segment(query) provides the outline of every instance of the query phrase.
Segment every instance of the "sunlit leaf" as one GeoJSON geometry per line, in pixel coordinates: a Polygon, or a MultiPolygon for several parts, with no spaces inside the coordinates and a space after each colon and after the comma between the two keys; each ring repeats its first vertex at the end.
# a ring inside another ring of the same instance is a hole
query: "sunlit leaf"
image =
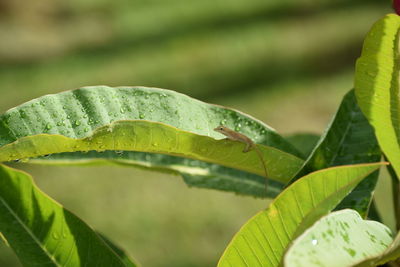
{"type": "Polygon", "coordinates": [[[234,110],[204,103],[172,91],[150,88],[112,88],[98,85],[98,87],[84,88],[53,95],[45,96],[31,101],[10,110],[0,117],[0,161],[19,160],[56,153],[94,150],[98,151],[113,150],[123,150],[160,153],[190,158],[218,164],[264,176],[264,171],[258,154],[253,151],[243,154],[243,144],[235,141],[217,140],[224,136],[212,130],[221,123],[247,135],[256,142],[264,145],[257,145],[263,154],[270,178],[285,183],[303,161],[292,154],[299,154],[288,142],[267,126],[252,118],[234,110]]]}
{"type": "Polygon", "coordinates": [[[399,87],[398,34],[400,26],[400,16],[393,14],[389,14],[374,24],[372,28],[365,39],[361,57],[357,60],[355,82],[355,90],[358,102],[361,109],[373,127],[380,146],[383,152],[390,162],[398,176],[400,175],[400,148],[399,144],[400,136],[400,130],[399,87]]]}
{"type": "Polygon", "coordinates": [[[389,228],[379,222],[371,221],[364,221],[357,212],[353,210],[346,209],[334,212],[322,218],[295,240],[285,255],[284,260],[285,266],[296,267],[309,267],[332,266],[349,267],[367,258],[379,256],[392,242],[392,234],[389,228]]]}
{"type": "Polygon", "coordinates": [[[226,249],[219,262],[219,266],[279,266],[282,262],[283,253],[287,248],[291,241],[301,234],[316,221],[334,208],[357,184],[371,173],[379,168],[382,164],[376,163],[374,164],[365,164],[335,167],[314,172],[300,179],[291,185],[278,196],[270,205],[266,210],[259,213],[247,222],[235,236],[226,249]]]}
{"type": "Polygon", "coordinates": [[[400,258],[400,233],[398,233],[396,237],[393,241],[387,248],[384,252],[379,255],[374,257],[371,257],[361,262],[356,265],[353,266],[356,267],[366,267],[382,265],[390,261],[396,260],[396,259],[400,258]]]}
{"type": "Polygon", "coordinates": [[[25,173],[0,165],[0,230],[22,263],[26,266],[96,266],[100,264],[104,266],[125,266],[121,258],[87,225],[77,217],[42,192],[34,185],[31,177],[25,173]]]}

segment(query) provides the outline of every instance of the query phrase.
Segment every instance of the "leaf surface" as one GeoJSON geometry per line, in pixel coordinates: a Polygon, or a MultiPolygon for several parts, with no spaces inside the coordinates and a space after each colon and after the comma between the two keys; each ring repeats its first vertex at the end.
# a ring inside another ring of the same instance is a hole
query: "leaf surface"
{"type": "Polygon", "coordinates": [[[390,14],[375,23],[365,39],[361,56],[357,61],[356,65],[355,84],[355,90],[358,102],[361,109],[375,130],[376,136],[383,152],[393,166],[398,177],[400,177],[400,148],[399,143],[400,133],[399,118],[400,120],[399,97],[399,68],[398,33],[400,25],[400,17],[394,14],[390,14]]]}
{"type": "Polygon", "coordinates": [[[295,240],[286,253],[284,261],[286,266],[295,267],[306,267],[329,266],[343,266],[341,267],[352,266],[369,257],[375,257],[381,254],[393,241],[391,232],[389,228],[379,222],[363,220],[356,211],[348,209],[338,211],[334,212],[322,218],[295,240]]]}
{"type": "MultiPolygon", "coordinates": [[[[345,96],[338,110],[326,131],[321,137],[317,145],[311,153],[294,180],[311,172],[330,167],[343,165],[365,163],[378,162],[381,157],[381,152],[373,130],[368,121],[363,114],[357,104],[354,90],[350,90],[345,96]]],[[[356,209],[364,218],[367,214],[368,208],[371,201],[373,192],[378,178],[378,172],[375,172],[361,182],[343,201],[338,207],[338,209],[349,208],[356,209]]]]}
{"type": "Polygon", "coordinates": [[[80,219],[43,193],[34,184],[31,177],[25,173],[0,164],[0,230],[24,266],[99,266],[125,266],[123,261],[93,230],[80,219]]]}
{"type": "Polygon", "coordinates": [[[400,233],[397,233],[397,235],[393,241],[387,248],[384,252],[379,255],[374,257],[371,257],[362,261],[355,265],[353,266],[358,267],[365,267],[382,265],[390,261],[396,260],[396,259],[400,258],[400,233]]]}
{"type": "Polygon", "coordinates": [[[279,266],[282,262],[283,254],[290,242],[302,233],[317,220],[326,214],[336,206],[357,184],[371,173],[379,168],[382,164],[377,163],[373,164],[365,164],[335,167],[314,172],[298,180],[283,191],[270,205],[265,211],[261,211],[247,222],[235,236],[226,249],[219,262],[218,266],[279,266]]]}
{"type": "Polygon", "coordinates": [[[216,126],[223,124],[248,136],[258,143],[258,148],[262,151],[271,179],[286,183],[303,161],[295,155],[300,155],[294,147],[269,127],[246,115],[234,110],[204,103],[175,92],[161,89],[137,87],[123,88],[114,88],[99,86],[83,88],[54,95],[48,95],[31,101],[10,110],[0,117],[0,161],[24,159],[56,153],[82,151],[126,150],[166,154],[200,160],[221,165],[264,176],[264,171],[258,155],[254,150],[243,154],[243,143],[226,140],[217,140],[223,136],[213,131],[216,126]]]}

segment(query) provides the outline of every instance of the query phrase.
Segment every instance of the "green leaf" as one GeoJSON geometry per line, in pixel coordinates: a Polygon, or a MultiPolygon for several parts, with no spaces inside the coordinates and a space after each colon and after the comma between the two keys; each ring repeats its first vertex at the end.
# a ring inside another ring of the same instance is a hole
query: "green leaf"
{"type": "Polygon", "coordinates": [[[263,154],[265,162],[269,169],[270,178],[285,183],[301,165],[303,161],[294,155],[299,153],[288,142],[267,126],[252,118],[234,110],[204,103],[175,92],[161,89],[136,87],[132,88],[113,88],[101,86],[84,88],[53,95],[48,95],[31,101],[10,110],[0,117],[0,161],[20,160],[55,153],[85,151],[125,150],[167,154],[200,160],[233,168],[264,176],[264,171],[258,155],[254,150],[243,154],[243,143],[227,140],[215,140],[224,137],[212,129],[220,124],[224,124],[245,134],[262,145],[257,145],[263,154]]]}
{"type": "Polygon", "coordinates": [[[285,266],[298,267],[331,266],[333,262],[335,266],[343,266],[341,267],[352,266],[367,258],[379,256],[393,241],[391,232],[389,228],[382,224],[374,221],[364,221],[357,212],[349,209],[339,211],[334,212],[322,218],[295,240],[286,253],[284,259],[285,266]]]}
{"type": "Polygon", "coordinates": [[[118,246],[108,238],[104,235],[98,232],[97,233],[98,235],[120,258],[122,260],[126,267],[132,267],[139,266],[139,264],[135,262],[131,259],[130,258],[124,250],[118,246]]]}
{"type": "Polygon", "coordinates": [[[400,16],[393,14],[389,14],[374,24],[372,28],[365,39],[361,57],[357,61],[356,65],[355,86],[356,94],[359,105],[361,109],[375,130],[375,133],[381,148],[395,170],[398,177],[400,174],[400,148],[399,144],[400,132],[399,121],[400,117],[399,102],[399,84],[398,37],[398,33],[400,25],[400,16]]]}
{"type": "Polygon", "coordinates": [[[103,153],[98,153],[94,151],[90,151],[86,153],[79,152],[55,154],[30,160],[29,163],[61,165],[65,164],[67,165],[76,164],[85,165],[111,163],[120,164],[175,174],[182,176],[188,186],[221,190],[231,192],[242,195],[246,195],[263,198],[268,197],[272,198],[276,196],[282,191],[284,184],[271,180],[268,181],[268,191],[265,190],[265,177],[234,169],[215,164],[208,163],[201,161],[178,157],[160,154],[129,151],[106,151],[103,153]]]}
{"type": "Polygon", "coordinates": [[[9,247],[8,241],[7,241],[4,236],[0,231],[0,239],[3,243],[4,242],[5,245],[9,247]]]}
{"type": "Polygon", "coordinates": [[[266,210],[259,213],[247,222],[235,236],[225,251],[220,260],[218,266],[280,266],[283,254],[289,244],[292,241],[317,220],[334,208],[358,183],[382,165],[382,163],[376,163],[374,164],[363,164],[337,167],[326,169],[312,173],[295,182],[281,193],[270,205],[266,210]]]}
{"type": "MultiPolygon", "coordinates": [[[[372,128],[358,106],[356,100],[353,89],[345,95],[339,108],[327,130],[323,135],[315,148],[306,161],[294,180],[313,171],[335,166],[364,163],[378,162],[382,156],[372,128]]],[[[364,217],[366,217],[368,209],[377,180],[379,172],[375,172],[361,182],[353,191],[350,195],[346,197],[337,209],[350,208],[355,209],[364,217]]]]}
{"type": "Polygon", "coordinates": [[[304,159],[306,159],[312,151],[318,142],[320,138],[320,136],[315,134],[303,133],[297,133],[299,134],[288,135],[290,136],[285,136],[286,140],[288,141],[296,148],[302,153],[304,159]]]}
{"type": "Polygon", "coordinates": [[[87,225],[77,217],[42,192],[34,185],[31,177],[25,173],[0,165],[0,230],[25,267],[26,266],[95,266],[101,263],[104,266],[125,266],[121,258],[87,225]]]}
{"type": "Polygon", "coordinates": [[[353,266],[356,267],[365,267],[382,265],[390,261],[396,260],[396,259],[400,258],[400,233],[398,233],[396,237],[393,241],[387,248],[384,252],[377,256],[373,257],[371,257],[361,262],[356,265],[353,266]]]}

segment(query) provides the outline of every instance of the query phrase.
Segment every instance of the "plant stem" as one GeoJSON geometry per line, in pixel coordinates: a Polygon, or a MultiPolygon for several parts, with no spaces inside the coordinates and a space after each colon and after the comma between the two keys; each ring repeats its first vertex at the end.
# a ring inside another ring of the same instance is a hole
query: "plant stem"
{"type": "Polygon", "coordinates": [[[394,170],[391,165],[388,165],[387,167],[390,175],[392,179],[392,193],[394,208],[394,212],[396,223],[396,230],[399,231],[400,229],[400,184],[399,179],[396,174],[394,170]]]}

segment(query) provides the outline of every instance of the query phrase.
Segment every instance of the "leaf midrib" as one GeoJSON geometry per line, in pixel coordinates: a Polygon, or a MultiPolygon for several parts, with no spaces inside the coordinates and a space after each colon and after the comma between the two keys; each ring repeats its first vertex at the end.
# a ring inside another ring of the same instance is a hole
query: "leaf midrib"
{"type": "Polygon", "coordinates": [[[13,210],[7,203],[2,196],[1,198],[0,196],[0,200],[4,206],[9,212],[19,223],[22,227],[29,235],[34,241],[37,245],[45,254],[55,265],[61,267],[63,266],[59,264],[51,254],[51,253],[46,250],[46,249],[37,238],[36,236],[22,220],[13,210]]]}

